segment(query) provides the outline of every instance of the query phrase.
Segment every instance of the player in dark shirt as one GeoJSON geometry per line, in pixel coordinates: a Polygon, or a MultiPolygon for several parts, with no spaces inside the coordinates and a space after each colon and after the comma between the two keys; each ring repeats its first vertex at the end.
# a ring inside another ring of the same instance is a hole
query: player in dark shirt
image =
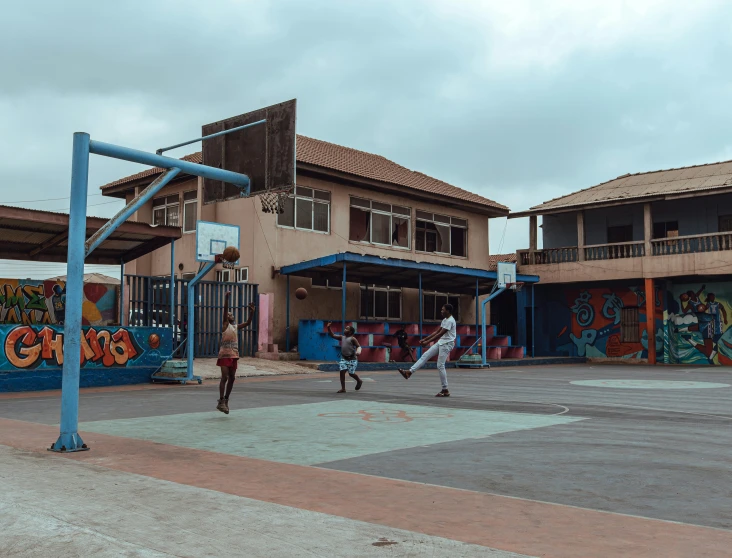
{"type": "MultiPolygon", "coordinates": [[[[404,329],[401,328],[393,334],[396,338],[399,346],[405,352],[412,362],[416,362],[414,354],[414,348],[408,345],[408,335],[404,329]]],[[[395,362],[394,358],[391,362],[395,362]]]]}

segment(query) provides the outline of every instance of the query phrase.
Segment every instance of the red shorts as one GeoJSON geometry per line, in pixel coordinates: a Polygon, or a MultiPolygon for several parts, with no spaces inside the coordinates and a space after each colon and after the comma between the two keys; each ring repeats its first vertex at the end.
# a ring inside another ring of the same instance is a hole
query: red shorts
{"type": "Polygon", "coordinates": [[[229,368],[229,370],[237,370],[238,363],[238,359],[234,358],[218,358],[216,364],[217,366],[229,368]]]}

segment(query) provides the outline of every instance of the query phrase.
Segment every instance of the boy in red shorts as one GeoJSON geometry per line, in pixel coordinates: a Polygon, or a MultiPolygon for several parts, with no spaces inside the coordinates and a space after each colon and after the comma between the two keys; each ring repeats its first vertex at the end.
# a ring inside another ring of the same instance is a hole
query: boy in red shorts
{"type": "Polygon", "coordinates": [[[248,305],[248,317],[245,323],[236,325],[234,313],[229,311],[229,303],[231,291],[225,293],[224,306],[224,318],[220,346],[217,363],[221,370],[220,391],[220,398],[216,409],[229,415],[228,401],[232,390],[235,379],[239,356],[238,331],[247,327],[251,324],[254,314],[255,307],[253,303],[248,305]]]}

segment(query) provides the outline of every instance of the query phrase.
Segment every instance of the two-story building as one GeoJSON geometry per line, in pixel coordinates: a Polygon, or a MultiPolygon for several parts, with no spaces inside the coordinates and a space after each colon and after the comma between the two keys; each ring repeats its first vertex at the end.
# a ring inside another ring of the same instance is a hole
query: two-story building
{"type": "Polygon", "coordinates": [[[540,204],[526,211],[511,213],[510,217],[530,217],[530,248],[517,253],[520,273],[542,276],[535,288],[535,346],[537,355],[575,355],[603,359],[647,359],[650,363],[685,364],[732,364],[732,331],[728,329],[732,316],[732,161],[621,176],[613,180],[540,204]],[[542,219],[543,248],[537,248],[539,215],[542,219]]]}
{"type": "MultiPolygon", "coordinates": [[[[175,242],[175,274],[182,279],[193,277],[199,266],[195,260],[195,229],[199,219],[241,226],[240,267],[232,271],[217,268],[209,278],[224,281],[246,281],[258,284],[260,293],[274,294],[273,337],[281,350],[297,344],[297,326],[299,319],[340,319],[342,314],[342,285],[341,260],[347,269],[346,319],[437,323],[443,302],[455,305],[458,322],[476,323],[477,299],[491,289],[496,273],[489,270],[489,218],[508,215],[508,208],[494,201],[401,166],[383,157],[298,135],[297,142],[297,186],[281,215],[263,214],[256,196],[202,205],[202,181],[186,175],[174,180],[131,219],[135,220],[182,227],[183,237],[175,242]],[[292,299],[288,315],[286,300],[300,286],[310,291],[305,301],[292,299]],[[422,302],[418,298],[419,280],[423,291],[422,302]],[[325,266],[323,258],[333,258],[330,267],[325,266]]],[[[160,169],[151,169],[103,186],[103,194],[130,200],[162,173],[160,169]]],[[[171,273],[170,248],[162,248],[127,265],[126,273],[149,276],[167,276],[171,273]]],[[[201,153],[194,153],[184,159],[201,163],[201,153]]]]}

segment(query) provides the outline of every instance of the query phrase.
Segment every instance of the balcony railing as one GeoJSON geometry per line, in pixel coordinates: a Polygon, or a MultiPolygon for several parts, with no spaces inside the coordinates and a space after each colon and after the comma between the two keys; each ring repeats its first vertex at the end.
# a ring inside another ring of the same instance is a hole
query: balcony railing
{"type": "Polygon", "coordinates": [[[591,261],[600,260],[620,259],[640,257],[645,256],[644,241],[636,242],[628,242],[585,246],[585,260],[591,261]]]}
{"type": "MultiPolygon", "coordinates": [[[[658,239],[651,240],[651,256],[659,256],[724,251],[732,251],[732,232],[723,232],[706,234],[658,239]]],[[[583,247],[585,261],[609,260],[642,257],[646,255],[644,241],[591,245],[583,247]]],[[[519,265],[532,265],[553,264],[580,261],[578,257],[579,251],[578,247],[563,247],[561,248],[551,248],[532,251],[528,250],[521,250],[517,252],[519,265]]]]}
{"type": "Polygon", "coordinates": [[[707,252],[725,251],[732,250],[732,232],[723,232],[719,233],[714,233],[698,235],[658,239],[651,240],[652,248],[653,256],[662,255],[687,254],[707,252]]]}

